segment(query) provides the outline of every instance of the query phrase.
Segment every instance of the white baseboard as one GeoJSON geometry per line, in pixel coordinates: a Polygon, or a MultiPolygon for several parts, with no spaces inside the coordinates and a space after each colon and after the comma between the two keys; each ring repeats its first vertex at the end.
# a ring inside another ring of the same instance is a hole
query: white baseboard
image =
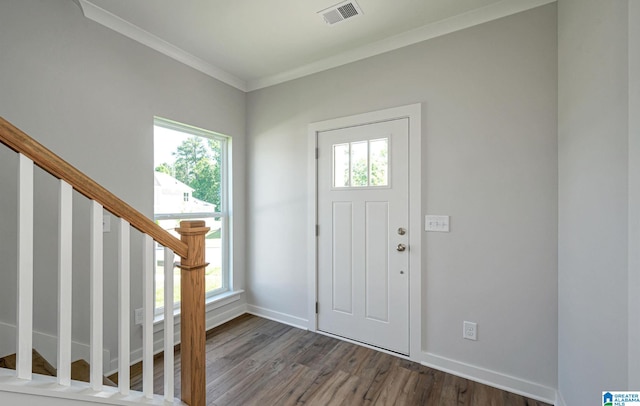
{"type": "Polygon", "coordinates": [[[206,323],[206,330],[208,331],[212,329],[236,318],[247,312],[246,305],[245,303],[242,303],[224,312],[216,314],[211,314],[207,315],[206,323]]]}
{"type": "MultiPolygon", "coordinates": [[[[558,406],[567,406],[560,392],[552,388],[511,376],[429,353],[423,353],[421,362],[423,365],[484,384],[558,406]]],[[[239,304],[221,313],[212,312],[207,314],[206,323],[207,330],[214,328],[246,313],[254,315],[302,329],[307,330],[308,320],[280,312],[244,303],[239,304]]],[[[57,337],[39,332],[34,331],[33,347],[39,352],[56,368],[57,359],[57,337]]],[[[15,353],[15,326],[0,322],[0,344],[0,356],[15,353]]],[[[89,360],[90,350],[87,344],[72,342],[72,348],[73,360],[80,359],[89,360]]],[[[105,375],[109,375],[117,371],[118,365],[118,358],[111,359],[109,351],[105,350],[104,354],[105,366],[105,375]]],[[[161,332],[154,341],[154,354],[163,351],[163,338],[161,332]]],[[[142,359],[142,349],[137,349],[131,353],[132,364],[142,359]]],[[[180,331],[178,322],[175,329],[175,344],[180,343],[180,331]]]]}
{"type": "Polygon", "coordinates": [[[247,304],[247,308],[246,313],[252,314],[261,317],[271,320],[275,321],[308,331],[308,320],[287,314],[276,311],[263,308],[258,306],[247,304]]]}
{"type": "MultiPolygon", "coordinates": [[[[206,315],[205,325],[207,331],[213,328],[225,323],[246,313],[246,305],[241,303],[221,313],[212,312],[206,315]]],[[[162,329],[158,329],[154,334],[154,355],[164,351],[164,338],[162,329]]],[[[142,347],[131,352],[131,363],[132,365],[143,360],[142,347]]],[[[179,318],[176,318],[176,322],[174,324],[174,344],[180,344],[180,325],[179,318]]],[[[104,375],[108,376],[118,371],[118,358],[111,359],[109,372],[104,375]]]]}
{"type": "MultiPolygon", "coordinates": [[[[225,323],[247,313],[306,330],[307,320],[299,318],[282,313],[247,304],[243,302],[221,313],[209,312],[206,316],[206,329],[209,330],[225,323]]],[[[154,348],[154,355],[163,351],[164,341],[161,328],[155,331],[154,348]]],[[[131,364],[134,364],[142,360],[142,348],[132,351],[131,356],[131,364]]],[[[174,344],[180,343],[180,328],[179,317],[174,324],[174,344]]],[[[104,375],[108,376],[118,371],[118,358],[113,358],[110,364],[110,371],[104,375]]]]}
{"type": "MultiPolygon", "coordinates": [[[[33,331],[33,348],[39,352],[53,367],[57,369],[58,340],[57,336],[52,335],[36,331],[33,331]]],[[[16,353],[16,326],[7,323],[0,322],[0,357],[16,353]]],[[[75,341],[72,341],[72,361],[83,359],[90,362],[90,345],[75,341]]],[[[110,360],[110,350],[103,350],[103,359],[105,363],[103,370],[107,371],[109,366],[107,360],[110,360]]]]}
{"type": "Polygon", "coordinates": [[[490,386],[550,404],[555,404],[557,397],[557,391],[552,388],[539,384],[490,370],[443,357],[429,353],[423,353],[423,365],[454,375],[490,386]]]}
{"type": "MultiPolygon", "coordinates": [[[[540,401],[561,406],[565,406],[564,402],[560,403],[557,402],[557,391],[552,388],[532,382],[500,373],[428,353],[422,353],[422,363],[423,365],[484,384],[540,401]]],[[[246,312],[254,315],[306,330],[308,325],[308,320],[287,314],[263,308],[258,306],[246,304],[246,312]]]]}
{"type": "Polygon", "coordinates": [[[16,353],[16,330],[15,326],[0,321],[0,357],[4,357],[8,355],[16,353]]]}

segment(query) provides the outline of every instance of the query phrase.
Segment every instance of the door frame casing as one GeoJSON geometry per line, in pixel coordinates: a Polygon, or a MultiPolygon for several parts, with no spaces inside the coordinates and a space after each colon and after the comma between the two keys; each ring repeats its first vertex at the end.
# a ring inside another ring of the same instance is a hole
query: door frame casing
{"type": "Polygon", "coordinates": [[[311,123],[308,127],[308,215],[308,261],[307,265],[308,295],[308,330],[317,332],[317,322],[316,305],[318,298],[317,282],[318,262],[318,239],[316,232],[318,221],[318,209],[317,205],[318,193],[317,153],[319,132],[398,119],[408,118],[409,126],[409,265],[409,359],[420,361],[422,333],[421,315],[422,311],[422,207],[422,125],[421,121],[422,103],[408,105],[311,123]]]}

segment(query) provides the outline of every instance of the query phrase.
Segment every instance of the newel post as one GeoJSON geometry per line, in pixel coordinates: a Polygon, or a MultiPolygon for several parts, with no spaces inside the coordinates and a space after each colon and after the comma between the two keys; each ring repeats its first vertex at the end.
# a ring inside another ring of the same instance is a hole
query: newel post
{"type": "Polygon", "coordinates": [[[181,235],[181,239],[188,247],[188,253],[186,258],[181,258],[181,379],[181,399],[190,406],[205,406],[206,384],[206,370],[205,347],[206,334],[205,327],[205,285],[204,274],[207,264],[205,260],[205,235],[211,229],[206,227],[204,221],[180,221],[180,227],[175,230],[181,235]]]}

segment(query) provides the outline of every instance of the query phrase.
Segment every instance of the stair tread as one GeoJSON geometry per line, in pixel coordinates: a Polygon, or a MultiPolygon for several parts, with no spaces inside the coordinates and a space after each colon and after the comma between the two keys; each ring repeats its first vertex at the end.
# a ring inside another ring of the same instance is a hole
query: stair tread
{"type": "MultiPolygon", "coordinates": [[[[34,349],[32,353],[32,373],[37,374],[51,376],[57,376],[57,370],[34,349]]],[[[90,382],[90,366],[88,362],[82,359],[80,359],[71,363],[71,379],[77,381],[90,382]]],[[[0,368],[16,370],[16,353],[0,358],[0,368]]],[[[117,385],[107,377],[103,377],[103,385],[117,387],[117,385]]]]}
{"type": "MultiPolygon", "coordinates": [[[[82,359],[75,361],[71,364],[71,379],[74,380],[86,382],[89,382],[90,378],[90,367],[89,363],[82,359]]],[[[117,387],[115,383],[108,378],[103,376],[103,385],[117,387]]]]}
{"type": "MultiPolygon", "coordinates": [[[[56,376],[57,372],[55,368],[34,349],[32,352],[32,372],[36,374],[51,376],[56,376]]],[[[17,362],[16,361],[16,354],[12,354],[0,359],[0,367],[15,370],[17,362]]]]}

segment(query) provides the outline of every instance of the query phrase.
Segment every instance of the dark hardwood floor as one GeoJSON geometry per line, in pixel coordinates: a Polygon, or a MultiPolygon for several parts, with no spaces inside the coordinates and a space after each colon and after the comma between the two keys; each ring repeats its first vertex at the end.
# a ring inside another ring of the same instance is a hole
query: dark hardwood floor
{"type": "MultiPolygon", "coordinates": [[[[451,405],[498,406],[542,406],[546,404],[448,374],[387,354],[250,315],[244,315],[210,331],[207,336],[207,404],[211,406],[250,405],[272,406],[303,405],[420,405],[447,406],[451,405]]],[[[155,393],[162,393],[163,377],[162,356],[157,356],[155,364],[155,393]]],[[[179,351],[176,351],[176,397],[180,397],[179,378],[180,368],[179,351]]],[[[141,390],[140,374],[132,372],[132,389],[141,390]]]]}

